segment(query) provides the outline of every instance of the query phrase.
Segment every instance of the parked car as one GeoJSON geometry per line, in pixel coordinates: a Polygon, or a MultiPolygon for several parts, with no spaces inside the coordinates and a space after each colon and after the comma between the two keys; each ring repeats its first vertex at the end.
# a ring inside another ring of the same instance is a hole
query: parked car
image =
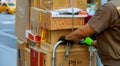
{"type": "Polygon", "coordinates": [[[14,2],[0,2],[0,12],[5,12],[9,14],[12,14],[16,12],[16,3],[14,2]]]}

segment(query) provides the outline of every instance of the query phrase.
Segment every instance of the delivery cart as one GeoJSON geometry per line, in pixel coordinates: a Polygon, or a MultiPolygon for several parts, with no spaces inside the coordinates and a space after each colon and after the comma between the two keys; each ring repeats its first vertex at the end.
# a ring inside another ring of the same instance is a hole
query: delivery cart
{"type": "MultiPolygon", "coordinates": [[[[58,41],[54,46],[52,50],[52,66],[56,66],[56,50],[58,46],[62,43],[64,42],[62,41],[58,41]]],[[[59,66],[64,66],[64,63],[66,59],[69,54],[69,49],[70,51],[71,44],[67,44],[67,46],[63,60],[62,64],[59,66]]],[[[94,49],[91,45],[89,48],[90,54],[90,62],[89,66],[93,66],[93,53],[94,49]]]]}
{"type": "MultiPolygon", "coordinates": [[[[58,41],[54,46],[52,50],[52,66],[56,66],[56,48],[62,43],[64,42],[62,41],[58,41]]],[[[70,51],[71,44],[67,44],[67,45],[64,57],[63,61],[61,65],[62,66],[63,66],[66,58],[69,54],[69,49],[70,51]]],[[[93,58],[92,60],[93,56],[93,51],[94,51],[92,46],[89,47],[90,55],[90,62],[89,66],[94,66],[92,65],[93,63],[93,58]]],[[[72,31],[74,31],[74,10],[72,6],[72,2],[74,1],[70,0],[70,5],[72,9],[72,31]]]]}

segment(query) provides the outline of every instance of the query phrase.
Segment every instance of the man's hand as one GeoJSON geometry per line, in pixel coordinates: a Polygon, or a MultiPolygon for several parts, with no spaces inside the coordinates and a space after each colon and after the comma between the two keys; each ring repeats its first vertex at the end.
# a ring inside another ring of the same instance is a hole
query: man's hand
{"type": "Polygon", "coordinates": [[[70,40],[66,40],[65,37],[66,36],[62,36],[57,40],[59,41],[63,41],[63,44],[68,44],[66,43],[74,44],[74,41],[70,40]]]}
{"type": "Polygon", "coordinates": [[[89,46],[93,46],[92,45],[93,40],[89,37],[87,37],[79,42],[81,43],[79,44],[84,44],[89,46]]]}

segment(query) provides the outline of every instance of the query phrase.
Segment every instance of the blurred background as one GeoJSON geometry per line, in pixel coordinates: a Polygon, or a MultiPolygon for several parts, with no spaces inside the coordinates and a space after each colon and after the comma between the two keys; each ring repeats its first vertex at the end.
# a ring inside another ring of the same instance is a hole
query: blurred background
{"type": "Polygon", "coordinates": [[[17,43],[16,42],[16,38],[14,34],[15,24],[15,18],[16,4],[16,0],[0,0],[0,66],[16,66],[16,47],[17,43]]]}

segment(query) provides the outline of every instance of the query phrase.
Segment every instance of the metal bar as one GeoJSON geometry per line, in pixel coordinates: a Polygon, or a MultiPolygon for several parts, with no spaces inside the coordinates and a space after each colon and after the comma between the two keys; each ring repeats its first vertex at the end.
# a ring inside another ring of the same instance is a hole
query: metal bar
{"type": "Polygon", "coordinates": [[[91,46],[89,47],[90,51],[90,66],[93,66],[93,46],[91,46]]]}
{"type": "Polygon", "coordinates": [[[52,52],[52,66],[56,66],[56,48],[59,47],[57,46],[63,42],[64,41],[58,41],[54,46],[52,52]]]}
{"type": "Polygon", "coordinates": [[[70,0],[70,6],[72,9],[72,31],[74,31],[74,11],[73,7],[72,0],[70,0]]]}
{"type": "Polygon", "coordinates": [[[69,54],[70,49],[71,45],[72,44],[67,43],[66,49],[63,60],[61,65],[59,66],[64,66],[65,61],[69,54]]]}

